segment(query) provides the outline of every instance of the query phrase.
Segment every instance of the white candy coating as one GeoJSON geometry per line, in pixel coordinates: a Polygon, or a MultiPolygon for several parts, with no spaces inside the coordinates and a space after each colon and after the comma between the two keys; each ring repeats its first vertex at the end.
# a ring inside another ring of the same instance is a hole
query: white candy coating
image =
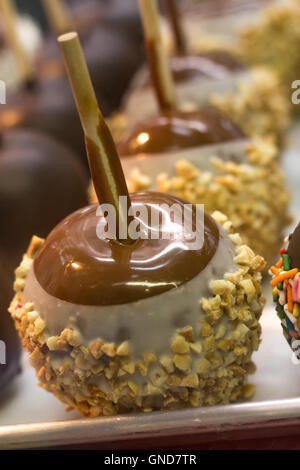
{"type": "Polygon", "coordinates": [[[246,151],[245,150],[248,140],[238,140],[225,143],[193,148],[175,152],[156,154],[140,154],[136,156],[122,157],[122,163],[123,169],[128,180],[130,180],[133,171],[138,168],[140,173],[147,176],[151,180],[149,189],[156,189],[156,177],[162,173],[167,173],[169,177],[175,176],[175,163],[180,160],[185,160],[191,163],[198,169],[202,171],[208,171],[215,175],[216,170],[212,164],[211,157],[219,157],[224,162],[229,161],[240,164],[248,162],[246,151]]]}
{"type": "MultiPolygon", "coordinates": [[[[76,305],[56,298],[48,294],[41,286],[36,277],[32,266],[26,279],[25,287],[22,297],[22,303],[33,303],[35,310],[39,312],[46,323],[49,334],[54,336],[59,335],[66,327],[74,327],[78,329],[83,339],[83,344],[87,345],[92,341],[99,338],[108,343],[113,342],[120,343],[120,331],[126,332],[130,341],[132,358],[139,359],[144,351],[151,351],[158,355],[169,352],[169,345],[177,329],[188,325],[193,327],[194,331],[199,331],[204,315],[200,314],[201,310],[200,303],[201,298],[210,296],[209,287],[210,280],[222,279],[227,272],[235,272],[237,267],[234,261],[235,253],[235,247],[228,234],[223,228],[219,225],[220,235],[219,245],[215,254],[205,269],[194,278],[176,289],[171,290],[159,295],[127,304],[110,306],[92,306],[76,305]]],[[[221,322],[228,321],[225,315],[221,322]]]]}

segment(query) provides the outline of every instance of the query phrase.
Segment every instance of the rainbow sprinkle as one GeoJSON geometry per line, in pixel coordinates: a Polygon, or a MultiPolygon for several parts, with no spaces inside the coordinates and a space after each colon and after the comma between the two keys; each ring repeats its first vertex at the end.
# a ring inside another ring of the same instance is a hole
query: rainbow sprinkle
{"type": "Polygon", "coordinates": [[[299,289],[299,279],[295,280],[300,275],[297,268],[292,269],[289,255],[287,253],[286,249],[282,248],[280,251],[280,259],[275,266],[271,266],[269,273],[272,277],[270,284],[273,288],[272,293],[274,302],[276,306],[276,311],[281,323],[284,335],[291,349],[295,352],[298,359],[300,360],[299,346],[300,336],[300,297],[297,293],[297,286],[299,289]]]}

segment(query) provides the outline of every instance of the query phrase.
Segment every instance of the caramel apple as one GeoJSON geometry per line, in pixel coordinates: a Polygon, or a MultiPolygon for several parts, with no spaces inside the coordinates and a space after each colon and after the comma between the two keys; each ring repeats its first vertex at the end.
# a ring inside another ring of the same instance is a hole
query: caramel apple
{"type": "Polygon", "coordinates": [[[59,38],[85,135],[89,163],[100,205],[91,205],[72,214],[62,221],[45,240],[34,238],[16,273],[16,295],[10,307],[10,311],[41,385],[66,404],[86,416],[99,416],[131,411],[147,411],[229,403],[252,395],[255,389],[247,383],[247,375],[255,370],[251,360],[252,352],[259,346],[260,327],[258,322],[263,306],[260,283],[264,260],[241,242],[240,236],[226,232],[230,225],[222,213],[215,214],[216,220],[199,208],[171,195],[158,193],[136,193],[129,196],[119,158],[110,133],[99,110],[77,34],[69,33],[59,38]],[[125,233],[124,237],[99,236],[98,225],[105,226],[108,207],[114,208],[119,224],[117,234],[125,233]],[[188,209],[192,224],[187,228],[183,217],[175,217],[174,204],[181,215],[188,209]],[[139,228],[138,236],[134,238],[131,224],[139,228]],[[202,241],[197,246],[189,244],[195,237],[202,241]],[[126,205],[120,205],[121,198],[126,197],[126,205]]]}
{"type": "MultiPolygon", "coordinates": [[[[220,47],[210,51],[203,51],[196,53],[189,52],[182,25],[181,16],[177,9],[175,0],[165,0],[164,3],[170,19],[175,45],[175,54],[170,57],[170,65],[174,81],[175,81],[179,107],[183,110],[197,110],[203,106],[212,105],[241,127],[246,135],[255,137],[273,134],[279,143],[283,143],[290,117],[289,104],[283,89],[274,73],[265,68],[250,69],[232,53],[220,47]]],[[[154,97],[154,92],[147,69],[143,69],[137,74],[123,103],[123,111],[126,122],[129,126],[144,118],[156,115],[156,105],[154,97]]]]}

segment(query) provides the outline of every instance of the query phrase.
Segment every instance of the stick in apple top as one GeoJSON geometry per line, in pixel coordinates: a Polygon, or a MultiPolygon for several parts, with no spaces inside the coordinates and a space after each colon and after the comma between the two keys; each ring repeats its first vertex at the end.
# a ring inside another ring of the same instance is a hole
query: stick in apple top
{"type": "Polygon", "coordinates": [[[43,3],[50,26],[57,36],[69,31],[73,31],[74,27],[69,8],[63,0],[43,0],[43,3]]]}
{"type": "Polygon", "coordinates": [[[178,6],[176,0],[164,0],[164,4],[166,12],[168,17],[169,23],[173,33],[173,37],[175,44],[175,50],[178,55],[186,55],[187,51],[187,47],[185,35],[183,29],[182,23],[179,16],[178,6]]]}
{"type": "Polygon", "coordinates": [[[64,60],[69,80],[71,85],[84,132],[89,164],[96,193],[100,203],[110,204],[115,208],[117,225],[117,231],[120,235],[120,241],[127,243],[132,243],[128,233],[128,225],[131,220],[128,216],[128,211],[131,204],[127,186],[119,157],[111,134],[100,110],[85,59],[78,35],[75,31],[61,36],[58,39],[64,60]],[[126,205],[120,204],[120,196],[126,196],[126,205]]]}
{"type": "Polygon", "coordinates": [[[28,54],[24,49],[17,30],[17,11],[13,0],[0,0],[0,11],[3,17],[4,29],[5,38],[8,46],[12,53],[15,59],[21,80],[25,83],[32,83],[35,78],[35,69],[31,60],[28,54]]]}
{"type": "Polygon", "coordinates": [[[144,28],[145,41],[148,58],[148,62],[153,84],[157,97],[160,108],[162,113],[176,109],[176,96],[175,87],[169,64],[168,58],[162,40],[160,29],[160,22],[157,4],[157,0],[139,0],[139,4],[144,28]]]}

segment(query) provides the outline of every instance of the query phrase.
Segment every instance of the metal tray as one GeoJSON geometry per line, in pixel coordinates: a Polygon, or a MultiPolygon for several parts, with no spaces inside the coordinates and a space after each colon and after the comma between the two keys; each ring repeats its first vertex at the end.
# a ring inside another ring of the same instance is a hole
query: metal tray
{"type": "MultiPolygon", "coordinates": [[[[71,445],[76,446],[96,443],[98,448],[108,449],[112,448],[149,447],[180,444],[213,440],[232,439],[242,439],[243,435],[256,437],[282,435],[299,430],[300,418],[300,364],[292,360],[292,355],[282,334],[280,324],[270,301],[262,315],[262,343],[258,352],[253,356],[258,370],[250,379],[256,386],[256,394],[250,402],[217,407],[209,407],[185,410],[91,419],[82,419],[74,412],[66,414],[65,409],[54,397],[37,387],[34,372],[23,357],[23,371],[14,381],[1,403],[0,414],[0,449],[51,447],[71,445]]],[[[300,173],[300,123],[296,123],[291,130],[289,146],[282,158],[282,163],[286,172],[289,184],[293,189],[291,210],[296,219],[300,219],[300,186],[297,180],[300,173]]],[[[270,298],[270,291],[266,282],[266,295],[270,298]]]]}

